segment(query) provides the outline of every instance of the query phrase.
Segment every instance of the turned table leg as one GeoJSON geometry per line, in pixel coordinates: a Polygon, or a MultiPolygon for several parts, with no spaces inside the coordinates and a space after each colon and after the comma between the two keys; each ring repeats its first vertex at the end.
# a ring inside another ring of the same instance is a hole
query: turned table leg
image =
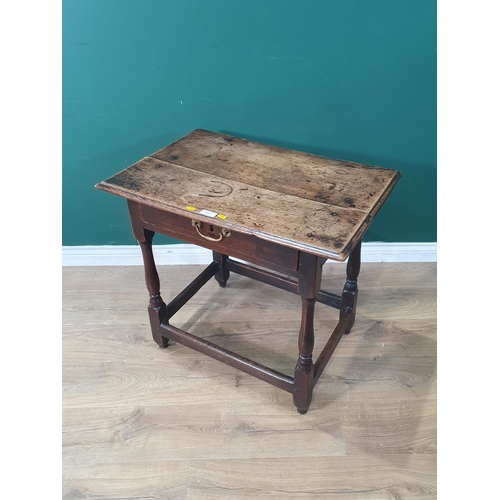
{"type": "Polygon", "coordinates": [[[353,249],[349,257],[346,270],[346,278],[347,276],[342,295],[342,307],[340,311],[340,320],[344,319],[346,315],[349,315],[349,322],[345,334],[349,334],[350,331],[354,323],[356,311],[358,291],[357,282],[360,270],[361,258],[361,239],[358,244],[353,249]]]}
{"type": "Polygon", "coordinates": [[[301,325],[298,342],[299,355],[294,372],[294,383],[293,400],[298,412],[302,414],[306,413],[311,402],[314,383],[315,368],[312,357],[314,345],[314,312],[317,294],[319,291],[321,283],[321,273],[324,260],[312,255],[300,253],[298,288],[302,301],[302,310],[301,325]]]}
{"type": "Polygon", "coordinates": [[[136,203],[129,201],[129,209],[131,222],[134,236],[137,240],[140,246],[143,258],[146,286],[149,293],[149,303],[148,310],[152,332],[153,340],[162,348],[167,347],[168,343],[168,339],[162,336],[160,326],[162,322],[167,322],[167,314],[166,305],[162,299],[160,292],[160,282],[155,263],[152,248],[152,241],[155,234],[153,231],[143,228],[138,217],[138,208],[136,203]]]}
{"type": "Polygon", "coordinates": [[[227,262],[228,256],[217,252],[213,251],[213,257],[214,261],[218,263],[218,270],[214,276],[215,280],[218,282],[220,287],[225,287],[230,274],[227,266],[227,262]]]}

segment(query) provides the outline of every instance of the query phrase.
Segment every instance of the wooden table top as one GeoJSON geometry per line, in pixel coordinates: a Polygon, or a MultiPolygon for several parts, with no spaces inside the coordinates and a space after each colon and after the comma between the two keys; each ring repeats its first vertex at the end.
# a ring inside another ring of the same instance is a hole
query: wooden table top
{"type": "Polygon", "coordinates": [[[330,259],[343,261],[361,238],[401,175],[398,171],[340,160],[336,160],[249,141],[203,130],[197,129],[170,145],[148,156],[97,185],[98,189],[163,210],[206,222],[217,221],[217,225],[330,259]]]}

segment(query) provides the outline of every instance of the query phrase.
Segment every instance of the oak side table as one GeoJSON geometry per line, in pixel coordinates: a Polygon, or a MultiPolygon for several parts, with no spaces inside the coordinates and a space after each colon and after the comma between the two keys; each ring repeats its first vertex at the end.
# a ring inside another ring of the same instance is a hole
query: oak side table
{"type": "Polygon", "coordinates": [[[203,130],[197,129],[170,145],[152,154],[96,185],[99,189],[127,199],[132,231],[142,250],[146,285],[149,292],[149,314],[153,338],[160,347],[167,347],[170,339],[243,371],[290,393],[299,413],[307,413],[314,387],[342,336],[350,331],[355,319],[362,236],[400,177],[399,171],[327,158],[266,145],[203,130]],[[301,326],[298,335],[298,357],[293,378],[195,336],[170,324],[169,319],[213,277],[224,288],[231,272],[239,274],[300,295],[302,302],[301,326]],[[156,232],[212,250],[213,262],[173,300],[165,304],[160,294],[160,284],[153,256],[152,241],[156,232]],[[316,301],[339,309],[339,321],[321,353],[313,361],[314,331],[314,310],[316,301]],[[321,289],[322,266],[328,260],[347,261],[346,281],[340,296],[321,289]]]}

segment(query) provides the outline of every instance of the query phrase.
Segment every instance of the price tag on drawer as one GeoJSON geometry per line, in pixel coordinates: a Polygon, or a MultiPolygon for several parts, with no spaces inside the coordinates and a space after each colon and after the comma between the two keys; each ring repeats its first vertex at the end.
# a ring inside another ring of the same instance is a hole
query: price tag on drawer
{"type": "Polygon", "coordinates": [[[204,215],[212,218],[217,216],[217,212],[215,212],[211,211],[204,209],[199,212],[200,215],[204,215]]]}

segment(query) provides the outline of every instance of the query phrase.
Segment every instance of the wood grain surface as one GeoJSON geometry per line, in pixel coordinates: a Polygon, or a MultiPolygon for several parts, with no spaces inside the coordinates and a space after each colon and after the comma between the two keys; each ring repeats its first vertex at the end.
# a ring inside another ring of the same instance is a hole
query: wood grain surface
{"type": "MultiPolygon", "coordinates": [[[[159,350],[151,337],[142,267],[107,267],[63,268],[63,499],[191,499],[311,498],[332,499],[436,499],[436,265],[427,263],[362,264],[357,320],[350,334],[342,339],[316,387],[308,414],[298,415],[290,394],[177,344],[159,350]]],[[[213,279],[174,316],[171,324],[292,376],[297,356],[297,339],[300,322],[300,297],[241,276],[231,275],[224,290],[213,279]]],[[[163,297],[167,302],[201,271],[202,266],[159,266],[163,297]]],[[[313,357],[318,355],[336,323],[338,312],[319,303],[316,310],[316,342],[313,357]]],[[[324,266],[322,287],[335,293],[342,291],[346,266],[333,264],[324,266]]]]}
{"type": "Polygon", "coordinates": [[[190,218],[195,217],[206,222],[216,222],[223,227],[335,260],[344,260],[354,245],[359,241],[401,175],[395,170],[332,159],[256,143],[203,130],[195,130],[175,143],[145,158],[98,184],[97,188],[128,199],[190,218]],[[202,214],[203,209],[223,215],[225,219],[213,219],[202,214]]]}

